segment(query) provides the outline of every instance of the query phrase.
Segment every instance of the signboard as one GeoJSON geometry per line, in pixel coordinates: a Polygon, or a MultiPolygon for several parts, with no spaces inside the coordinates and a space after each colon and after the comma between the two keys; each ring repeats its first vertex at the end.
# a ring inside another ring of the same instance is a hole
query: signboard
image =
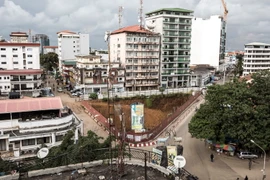
{"type": "Polygon", "coordinates": [[[186,159],[182,156],[176,156],[174,160],[174,165],[178,168],[183,168],[186,164],[186,159]]]}
{"type": "Polygon", "coordinates": [[[133,103],[135,104],[131,104],[131,129],[132,129],[138,132],[139,131],[141,132],[144,127],[144,104],[138,103],[133,103]]]}
{"type": "Polygon", "coordinates": [[[162,151],[155,148],[153,148],[153,150],[151,151],[153,151],[151,159],[151,162],[154,164],[160,165],[161,164],[162,152],[162,151]]]}
{"type": "Polygon", "coordinates": [[[167,146],[167,152],[168,166],[173,166],[174,165],[173,162],[175,158],[177,155],[177,151],[176,146],[167,146]]]}
{"type": "Polygon", "coordinates": [[[42,148],[38,151],[37,156],[40,160],[41,159],[45,158],[49,153],[49,149],[47,148],[42,148]]]}

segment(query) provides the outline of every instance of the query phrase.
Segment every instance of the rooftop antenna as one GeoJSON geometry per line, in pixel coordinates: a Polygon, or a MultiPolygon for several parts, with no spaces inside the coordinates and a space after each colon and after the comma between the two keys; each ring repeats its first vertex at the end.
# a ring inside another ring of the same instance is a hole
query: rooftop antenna
{"type": "Polygon", "coordinates": [[[119,15],[118,13],[119,23],[119,29],[122,28],[122,23],[123,11],[124,7],[123,6],[119,6],[119,13],[118,11],[119,15]]]}
{"type": "Polygon", "coordinates": [[[142,29],[143,25],[143,0],[140,0],[140,4],[139,15],[139,19],[138,20],[140,24],[140,29],[142,29]]]}

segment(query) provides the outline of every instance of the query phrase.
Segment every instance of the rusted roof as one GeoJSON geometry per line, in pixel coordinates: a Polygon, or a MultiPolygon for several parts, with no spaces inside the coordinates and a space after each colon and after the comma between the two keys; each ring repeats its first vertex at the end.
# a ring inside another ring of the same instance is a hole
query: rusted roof
{"type": "Polygon", "coordinates": [[[128,32],[127,33],[129,32],[130,33],[143,33],[150,34],[154,34],[154,33],[138,25],[132,25],[134,26],[129,26],[122,28],[119,29],[112,32],[111,34],[116,34],[128,32]]]}
{"type": "Polygon", "coordinates": [[[6,42],[0,42],[0,46],[25,46],[34,47],[38,47],[41,45],[38,43],[20,43],[6,42]]]}
{"type": "Polygon", "coordinates": [[[0,114],[12,113],[21,112],[42,111],[45,110],[52,110],[63,109],[62,101],[61,101],[60,97],[46,97],[42,98],[32,98],[14,99],[0,100],[0,114]]]}
{"type": "Polygon", "coordinates": [[[0,70],[0,75],[23,75],[32,74],[30,75],[37,74],[42,74],[43,71],[40,69],[25,69],[21,70],[0,70]]]}

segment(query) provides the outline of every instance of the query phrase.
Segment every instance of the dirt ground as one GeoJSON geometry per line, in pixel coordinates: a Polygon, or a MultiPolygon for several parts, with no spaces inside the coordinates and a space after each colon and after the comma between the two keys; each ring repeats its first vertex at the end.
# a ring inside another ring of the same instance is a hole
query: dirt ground
{"type": "MultiPolygon", "coordinates": [[[[167,118],[176,108],[181,106],[182,105],[187,101],[188,97],[188,95],[184,94],[178,94],[173,95],[170,95],[170,97],[158,97],[152,98],[151,102],[152,106],[148,109],[147,106],[146,99],[141,99],[137,98],[125,100],[120,100],[113,103],[117,106],[121,104],[122,112],[124,113],[124,117],[123,117],[126,123],[126,130],[129,131],[131,130],[131,110],[130,105],[133,103],[139,102],[144,104],[144,109],[145,129],[149,130],[152,129],[161,123],[161,121],[167,118]]],[[[89,102],[91,106],[101,113],[104,117],[108,118],[108,102],[104,102],[100,100],[91,100],[89,102]]],[[[114,120],[115,124],[119,129],[120,127],[119,113],[115,112],[114,113],[114,120]]]]}

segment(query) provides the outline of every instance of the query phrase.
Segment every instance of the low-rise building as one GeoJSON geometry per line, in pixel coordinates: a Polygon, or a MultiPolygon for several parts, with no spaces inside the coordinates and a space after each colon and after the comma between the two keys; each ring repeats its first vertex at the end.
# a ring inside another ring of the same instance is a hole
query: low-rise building
{"type": "Polygon", "coordinates": [[[27,33],[23,32],[11,32],[10,37],[10,41],[13,43],[27,43],[28,41],[28,37],[27,33]]]}
{"type": "MultiPolygon", "coordinates": [[[[76,58],[76,67],[74,70],[74,75],[73,77],[76,83],[76,85],[80,86],[80,85],[84,87],[86,92],[89,93],[95,92],[106,93],[108,88],[107,89],[108,69],[109,62],[101,59],[101,56],[89,55],[77,55],[76,58]]],[[[113,88],[116,92],[120,92],[124,91],[125,74],[125,70],[122,66],[121,68],[119,62],[111,62],[111,73],[110,77],[112,77],[113,88]]]]}
{"type": "Polygon", "coordinates": [[[245,44],[245,49],[243,65],[243,75],[245,76],[249,74],[258,72],[262,70],[269,70],[270,68],[270,44],[255,42],[253,43],[245,44]]]}
{"type": "Polygon", "coordinates": [[[50,52],[52,52],[58,54],[58,46],[45,46],[43,47],[44,53],[45,54],[46,54],[50,52]]]}
{"type": "Polygon", "coordinates": [[[60,97],[48,97],[44,98],[32,98],[14,99],[0,100],[0,149],[2,157],[21,158],[26,154],[32,155],[36,155],[37,149],[44,145],[50,148],[53,146],[60,145],[64,136],[68,131],[73,130],[75,131],[75,140],[78,139],[78,135],[83,132],[83,127],[82,123],[70,109],[63,107],[60,97]]]}

